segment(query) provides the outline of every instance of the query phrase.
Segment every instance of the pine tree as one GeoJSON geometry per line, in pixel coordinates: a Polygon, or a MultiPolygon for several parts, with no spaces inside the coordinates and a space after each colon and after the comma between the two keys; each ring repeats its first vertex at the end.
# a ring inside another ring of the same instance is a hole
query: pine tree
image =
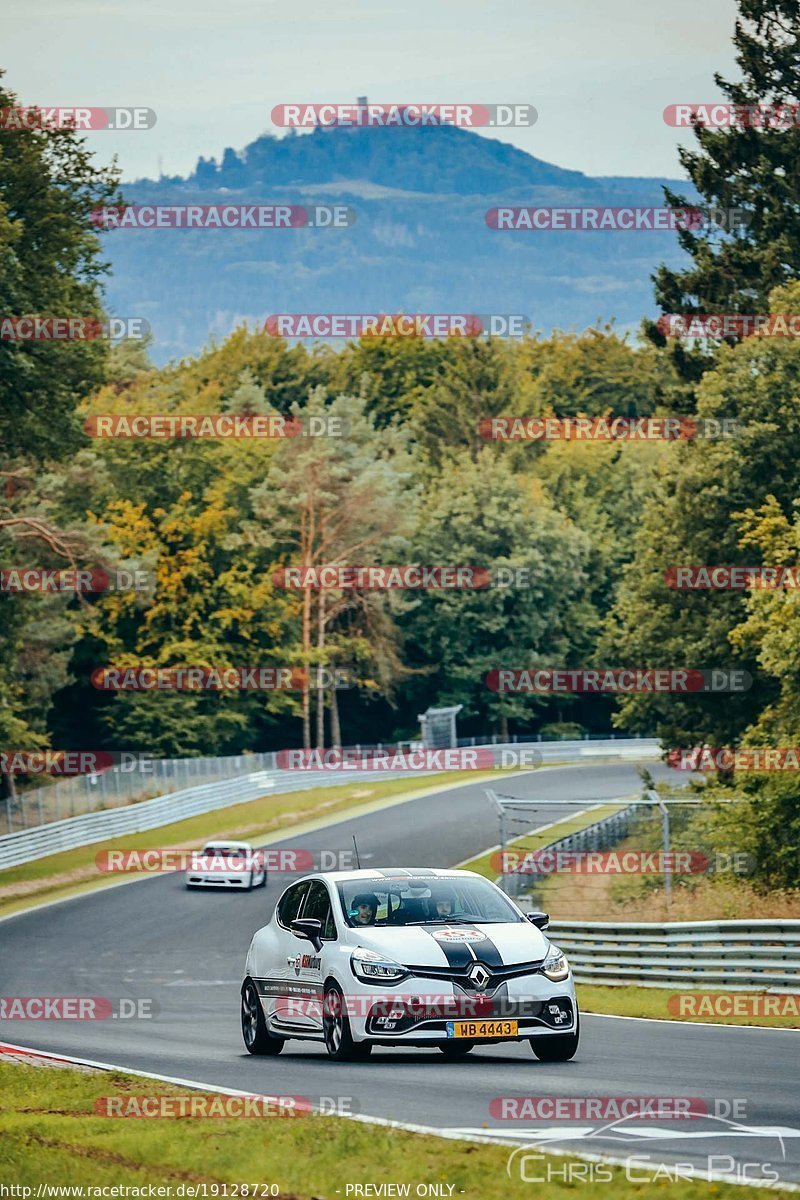
{"type": "MultiPolygon", "coordinates": [[[[800,275],[800,125],[795,120],[771,127],[744,120],[722,130],[695,124],[696,149],[679,151],[680,161],[701,197],[701,207],[744,210],[744,226],[724,235],[711,224],[697,230],[680,230],[679,243],[690,255],[693,263],[681,272],[662,265],[654,276],[657,302],[665,313],[763,313],[770,290],[800,275]]],[[[730,104],[746,106],[798,105],[800,98],[800,3],[796,0],[739,0],[740,14],[733,39],[742,79],[730,83],[718,73],[713,77],[730,104]]],[[[708,355],[695,356],[676,346],[676,362],[686,374],[695,376],[712,363],[708,355]]],[[[665,188],[665,197],[671,206],[681,207],[692,203],[665,188]]],[[[664,339],[655,326],[647,326],[652,341],[663,343],[664,339]]]]}

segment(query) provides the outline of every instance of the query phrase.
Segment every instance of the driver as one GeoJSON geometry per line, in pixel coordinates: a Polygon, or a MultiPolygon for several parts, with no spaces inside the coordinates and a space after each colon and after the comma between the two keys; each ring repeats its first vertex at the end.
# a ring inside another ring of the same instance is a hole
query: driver
{"type": "Polygon", "coordinates": [[[371,893],[365,893],[354,897],[350,907],[350,914],[355,925],[371,925],[375,923],[378,906],[377,897],[371,893]]]}
{"type": "Polygon", "coordinates": [[[448,919],[454,914],[455,902],[453,893],[449,891],[441,891],[432,897],[432,916],[444,919],[448,919]]]}

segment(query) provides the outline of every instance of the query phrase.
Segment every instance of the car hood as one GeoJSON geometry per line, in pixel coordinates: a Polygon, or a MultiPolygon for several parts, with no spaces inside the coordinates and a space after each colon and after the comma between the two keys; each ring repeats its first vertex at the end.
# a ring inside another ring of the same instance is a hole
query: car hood
{"type": "Polygon", "coordinates": [[[522,923],[454,924],[396,927],[354,927],[348,931],[348,940],[382,954],[405,965],[433,967],[453,967],[466,966],[475,961],[483,962],[489,968],[544,960],[550,942],[539,929],[527,922],[522,923]]]}

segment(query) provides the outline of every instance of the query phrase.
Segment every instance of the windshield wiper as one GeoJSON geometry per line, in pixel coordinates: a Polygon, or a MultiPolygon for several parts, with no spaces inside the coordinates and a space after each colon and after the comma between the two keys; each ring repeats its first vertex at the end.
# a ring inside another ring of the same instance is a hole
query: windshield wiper
{"type": "MultiPolygon", "coordinates": [[[[458,917],[444,918],[444,917],[408,922],[407,925],[442,925],[446,926],[450,925],[465,924],[486,923],[483,918],[465,917],[460,916],[458,917]]],[[[492,924],[497,922],[488,922],[492,924]]]]}

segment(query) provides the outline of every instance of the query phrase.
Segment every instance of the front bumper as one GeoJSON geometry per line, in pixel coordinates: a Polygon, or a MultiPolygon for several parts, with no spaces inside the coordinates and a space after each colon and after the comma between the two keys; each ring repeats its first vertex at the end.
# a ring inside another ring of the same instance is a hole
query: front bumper
{"type": "Polygon", "coordinates": [[[201,872],[187,871],[185,878],[187,886],[198,887],[240,888],[249,886],[251,877],[251,872],[238,872],[205,874],[201,872]]]}
{"type": "Polygon", "coordinates": [[[467,991],[457,984],[440,982],[433,991],[430,979],[411,977],[395,989],[378,989],[362,984],[359,988],[358,1002],[350,1008],[349,1015],[352,1032],[356,1040],[424,1045],[448,1040],[447,1024],[455,1020],[513,1020],[518,1022],[517,1040],[540,1035],[571,1033],[576,1031],[578,1009],[572,976],[561,982],[553,982],[538,973],[505,982],[487,994],[467,991]]]}

